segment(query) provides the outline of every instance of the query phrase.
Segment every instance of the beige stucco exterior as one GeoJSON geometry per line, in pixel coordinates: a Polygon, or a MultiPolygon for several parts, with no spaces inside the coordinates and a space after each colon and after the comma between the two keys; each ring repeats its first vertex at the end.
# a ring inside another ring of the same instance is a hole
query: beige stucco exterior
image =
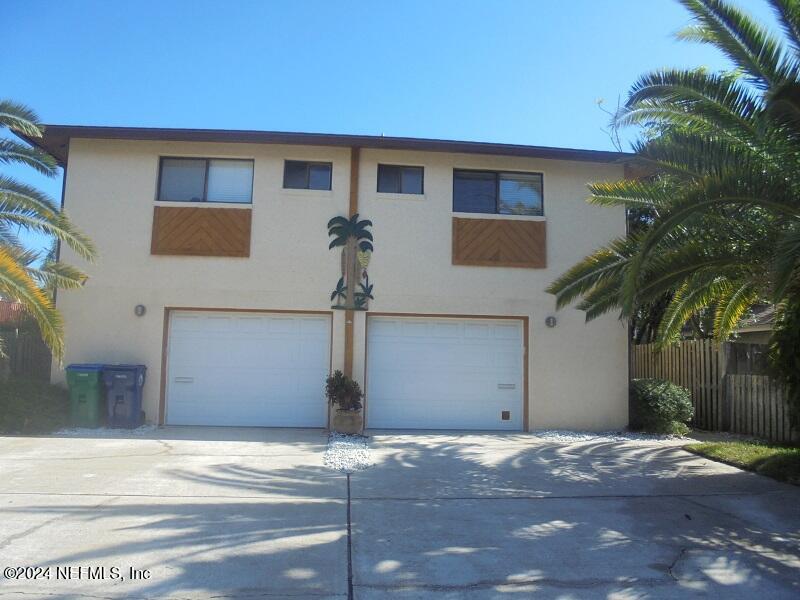
{"type": "MultiPolygon", "coordinates": [[[[74,139],[70,143],[64,207],[79,227],[94,239],[100,259],[85,268],[91,277],[83,290],[59,293],[57,303],[66,323],[66,362],[134,362],[148,365],[144,407],[149,421],[158,419],[165,307],[239,308],[273,310],[330,310],[329,295],[339,276],[340,254],[328,250],[327,220],[348,213],[350,152],[347,148],[260,144],[232,144],[74,139]],[[250,258],[215,258],[150,255],[150,240],[160,155],[254,158],[253,226],[250,258]],[[307,159],[333,162],[332,191],[282,190],[284,159],[307,159]],[[137,303],[147,307],[144,317],[133,314],[137,303]]],[[[587,182],[623,177],[621,165],[496,156],[362,149],[359,182],[360,213],[374,222],[375,250],[369,270],[376,293],[371,312],[514,316],[529,316],[529,428],[608,429],[627,425],[627,327],[612,314],[586,324],[583,313],[570,308],[555,313],[554,298],[543,289],[580,258],[625,231],[624,210],[593,207],[585,203],[587,182]],[[543,172],[548,260],[546,269],[452,266],[451,259],[452,171],[458,167],[543,172]],[[425,166],[424,196],[377,194],[376,187],[377,163],[425,166]],[[545,318],[553,314],[559,319],[556,328],[545,327],[545,318]]],[[[354,378],[364,381],[367,314],[355,313],[354,378]]],[[[333,311],[332,367],[341,368],[344,361],[344,312],[333,311]]],[[[82,262],[65,248],[63,258],[78,265],[82,262]]],[[[65,372],[56,366],[53,379],[62,382],[65,372]]]]}

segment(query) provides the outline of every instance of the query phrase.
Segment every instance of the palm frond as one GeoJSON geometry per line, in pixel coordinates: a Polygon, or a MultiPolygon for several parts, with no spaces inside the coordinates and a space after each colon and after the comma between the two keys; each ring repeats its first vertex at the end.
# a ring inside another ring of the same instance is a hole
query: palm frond
{"type": "Polygon", "coordinates": [[[632,88],[624,107],[617,117],[617,124],[624,125],[641,123],[646,112],[635,112],[644,109],[671,109],[688,117],[684,125],[690,125],[695,122],[711,125],[719,131],[735,131],[744,139],[750,139],[758,133],[751,119],[763,107],[763,101],[738,79],[728,74],[710,73],[703,69],[666,69],[649,73],[639,78],[632,88]]]}
{"type": "Polygon", "coordinates": [[[31,137],[41,137],[43,134],[43,130],[39,124],[39,117],[33,110],[22,104],[6,99],[0,101],[0,127],[6,127],[12,130],[31,137]]]}
{"type": "Polygon", "coordinates": [[[16,163],[26,165],[33,168],[44,175],[53,176],[56,174],[56,163],[53,158],[35,148],[21,144],[13,140],[5,139],[0,138],[0,163],[11,164],[16,163]]]}
{"type": "Polygon", "coordinates": [[[0,247],[0,292],[19,301],[37,322],[43,339],[53,353],[54,358],[60,360],[63,355],[63,326],[61,318],[49,298],[11,254],[7,252],[4,248],[0,247]]]}
{"type": "Polygon", "coordinates": [[[669,210],[662,211],[660,218],[643,238],[637,255],[632,257],[623,282],[622,297],[623,312],[630,315],[635,305],[636,296],[644,266],[652,254],[656,252],[660,241],[692,217],[715,208],[723,208],[731,206],[761,207],[779,214],[795,218],[800,212],[800,205],[793,205],[792,201],[779,198],[768,198],[745,195],[757,191],[748,189],[739,181],[732,182],[708,181],[706,186],[693,193],[687,193],[673,203],[669,210]],[[742,196],[724,195],[731,192],[739,192],[742,196]]]}
{"type": "Polygon", "coordinates": [[[26,165],[47,176],[54,176],[57,172],[55,159],[37,149],[17,142],[13,140],[0,138],[0,163],[9,164],[14,164],[14,163],[26,165]]]}
{"type": "Polygon", "coordinates": [[[768,0],[776,16],[783,29],[784,33],[789,40],[793,50],[796,54],[800,53],[800,4],[795,0],[768,0]]]}
{"type": "Polygon", "coordinates": [[[800,140],[800,84],[796,81],[786,81],[774,87],[770,92],[768,96],[768,108],[770,115],[789,131],[796,140],[800,140]]]}
{"type": "Polygon", "coordinates": [[[697,277],[692,281],[686,283],[678,289],[666,309],[658,334],[657,344],[662,347],[679,340],[683,327],[690,317],[711,305],[730,289],[730,281],[724,277],[715,277],[697,277]]]}
{"type": "Polygon", "coordinates": [[[798,222],[781,236],[776,245],[774,266],[775,278],[773,294],[773,299],[779,302],[786,294],[792,283],[800,277],[800,222],[798,222]]]}
{"type": "Polygon", "coordinates": [[[700,244],[677,249],[676,251],[657,252],[647,264],[647,272],[642,278],[642,282],[636,293],[636,303],[650,302],[665,294],[672,292],[693,278],[705,273],[724,273],[726,268],[735,267],[742,262],[741,256],[720,254],[708,251],[700,244]]]}
{"type": "Polygon", "coordinates": [[[65,242],[80,256],[86,260],[93,260],[96,256],[96,250],[92,241],[88,236],[77,230],[63,214],[57,214],[53,219],[46,219],[39,216],[0,210],[0,220],[10,223],[14,223],[28,230],[42,233],[53,236],[60,240],[65,242]]]}
{"type": "Polygon", "coordinates": [[[651,182],[639,180],[623,179],[618,181],[593,183],[588,186],[591,195],[588,200],[591,204],[608,207],[617,206],[655,208],[667,205],[674,196],[674,190],[662,179],[651,182]]]}
{"type": "Polygon", "coordinates": [[[0,175],[0,205],[6,210],[17,210],[22,211],[26,214],[37,215],[43,218],[52,218],[59,213],[59,207],[50,197],[31,186],[17,181],[10,177],[0,175]]]}
{"type": "Polygon", "coordinates": [[[82,270],[67,264],[59,262],[45,263],[37,268],[29,266],[26,270],[31,277],[37,281],[43,288],[51,291],[57,289],[77,289],[83,287],[88,277],[82,270]]]}
{"type": "Polygon", "coordinates": [[[737,286],[733,286],[718,297],[714,318],[714,335],[720,341],[726,340],[731,334],[747,311],[758,298],[755,284],[751,281],[746,281],[737,286]]]}
{"type": "Polygon", "coordinates": [[[632,148],[637,154],[638,160],[650,165],[658,172],[668,174],[678,178],[669,189],[673,197],[686,187],[687,181],[696,180],[703,177],[723,178],[735,174],[741,177],[742,173],[754,173],[760,176],[769,169],[777,170],[777,165],[772,164],[769,152],[752,143],[742,144],[723,138],[675,128],[652,140],[635,143],[632,148]]]}
{"type": "Polygon", "coordinates": [[[21,249],[23,246],[17,234],[16,228],[5,222],[0,221],[0,245],[4,246],[8,249],[21,249]]]}
{"type": "Polygon", "coordinates": [[[611,311],[619,308],[619,287],[618,282],[612,281],[606,281],[597,285],[588,293],[584,296],[582,301],[575,307],[585,312],[585,318],[587,322],[611,311]]]}
{"type": "Polygon", "coordinates": [[[592,290],[595,286],[615,277],[620,277],[626,267],[631,256],[635,255],[638,245],[638,238],[619,238],[585,258],[562,275],[546,288],[547,292],[555,295],[557,308],[562,308],[592,290]]]}
{"type": "Polygon", "coordinates": [[[713,45],[724,53],[736,66],[744,71],[753,84],[763,89],[781,81],[787,76],[781,42],[771,35],[767,29],[759,24],[748,15],[724,0],[679,0],[692,13],[697,22],[695,26],[687,28],[678,34],[679,39],[713,45]]]}

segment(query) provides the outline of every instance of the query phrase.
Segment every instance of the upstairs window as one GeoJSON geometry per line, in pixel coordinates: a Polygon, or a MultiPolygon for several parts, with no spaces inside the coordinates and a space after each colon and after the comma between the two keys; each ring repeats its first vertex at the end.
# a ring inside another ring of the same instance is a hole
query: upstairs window
{"type": "Polygon", "coordinates": [[[405,166],[385,165],[378,164],[378,172],[377,191],[383,193],[418,194],[423,194],[423,178],[424,172],[422,167],[405,166]]]}
{"type": "Polygon", "coordinates": [[[453,199],[453,211],[460,212],[543,216],[543,177],[541,173],[525,173],[467,170],[454,170],[453,199]]]}
{"type": "Polygon", "coordinates": [[[200,202],[251,203],[253,183],[253,160],[188,158],[161,158],[158,194],[158,201],[200,202]]]}
{"type": "Polygon", "coordinates": [[[332,168],[332,163],[299,161],[287,160],[284,167],[284,175],[283,188],[288,189],[331,190],[332,168]]]}

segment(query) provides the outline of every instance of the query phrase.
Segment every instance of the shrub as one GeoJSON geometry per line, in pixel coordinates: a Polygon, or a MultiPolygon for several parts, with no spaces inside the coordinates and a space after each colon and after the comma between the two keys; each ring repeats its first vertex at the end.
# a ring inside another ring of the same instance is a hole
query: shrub
{"type": "Polygon", "coordinates": [[[682,387],[665,380],[657,379],[636,379],[631,382],[631,429],[663,434],[685,435],[690,430],[686,424],[693,416],[693,408],[689,391],[682,387]]]}
{"type": "Polygon", "coordinates": [[[69,425],[69,399],[67,390],[62,387],[24,378],[13,378],[0,383],[0,433],[23,434],[49,433],[69,425]]]}
{"type": "Polygon", "coordinates": [[[339,369],[326,379],[326,395],[330,403],[334,404],[338,404],[340,410],[349,410],[353,411],[361,409],[363,394],[358,383],[351,378],[345,375],[339,369]]]}

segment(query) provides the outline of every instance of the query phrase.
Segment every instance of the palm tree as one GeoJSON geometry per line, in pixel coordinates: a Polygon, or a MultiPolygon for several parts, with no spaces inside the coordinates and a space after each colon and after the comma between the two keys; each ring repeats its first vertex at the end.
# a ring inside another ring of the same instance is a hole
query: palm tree
{"type": "MultiPolygon", "coordinates": [[[[349,219],[341,216],[335,217],[328,222],[328,234],[334,238],[329,245],[329,249],[336,247],[342,247],[342,273],[345,295],[345,307],[349,309],[357,308],[361,309],[365,308],[366,298],[360,304],[356,305],[356,283],[361,281],[357,252],[373,252],[373,236],[368,229],[373,223],[369,220],[359,220],[359,214],[355,213],[349,219]]],[[[335,291],[332,299],[336,297],[335,291]]]]}
{"type": "MultiPolygon", "coordinates": [[[[80,270],[26,248],[17,235],[22,230],[43,233],[67,244],[80,256],[89,260],[96,256],[93,244],[85,235],[79,232],[51,198],[34,188],[7,176],[0,175],[0,295],[19,300],[37,323],[43,338],[58,360],[62,359],[64,346],[62,320],[54,305],[52,294],[56,288],[70,289],[82,286],[87,277],[80,270]]],[[[47,176],[55,176],[57,169],[55,161],[51,157],[37,149],[8,138],[0,138],[0,164],[20,164],[28,166],[47,176]]],[[[7,100],[0,100],[0,128],[29,137],[42,137],[43,131],[36,113],[23,105],[7,100]]]]}
{"type": "MultiPolygon", "coordinates": [[[[653,216],[648,228],[624,238],[615,240],[577,264],[550,286],[560,308],[580,298],[578,307],[586,311],[588,320],[614,309],[629,318],[643,305],[670,296],[655,338],[661,346],[677,340],[686,321],[711,312],[715,338],[726,340],[754,302],[767,298],[786,310],[798,310],[800,293],[800,43],[800,0],[768,0],[783,30],[780,38],[725,0],[680,0],[693,16],[695,22],[677,35],[680,39],[709,44],[720,50],[735,65],[731,72],[712,73],[702,69],[666,69],[644,75],[634,84],[623,107],[615,116],[614,126],[644,125],[644,138],[634,145],[635,160],[655,175],[643,179],[591,184],[589,202],[602,206],[617,206],[648,211],[653,216]]],[[[795,331],[793,344],[776,337],[786,353],[797,347],[800,331],[795,331]]],[[[800,384],[789,390],[800,419],[800,384]]],[[[782,322],[797,323],[797,318],[783,318],[782,322]]]]}

